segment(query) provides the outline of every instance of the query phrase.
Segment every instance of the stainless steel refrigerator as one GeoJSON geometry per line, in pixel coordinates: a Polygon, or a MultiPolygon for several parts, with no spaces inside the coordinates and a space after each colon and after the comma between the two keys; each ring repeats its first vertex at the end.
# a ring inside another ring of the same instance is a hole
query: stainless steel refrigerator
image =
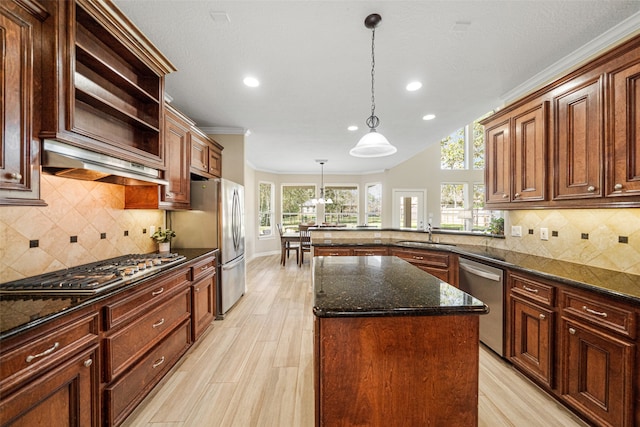
{"type": "Polygon", "coordinates": [[[217,301],[217,317],[222,319],[245,292],[245,252],[244,203],[244,186],[228,180],[221,179],[205,181],[191,181],[191,211],[174,211],[170,213],[170,225],[177,234],[173,244],[177,247],[194,248],[220,248],[220,262],[217,301]]]}

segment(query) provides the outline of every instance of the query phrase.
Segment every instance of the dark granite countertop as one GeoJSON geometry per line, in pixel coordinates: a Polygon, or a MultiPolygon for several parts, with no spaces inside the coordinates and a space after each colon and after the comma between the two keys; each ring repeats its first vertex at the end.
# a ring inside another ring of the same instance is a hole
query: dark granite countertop
{"type": "Polygon", "coordinates": [[[328,241],[312,241],[313,246],[321,247],[342,246],[387,246],[426,249],[453,253],[495,266],[524,272],[566,284],[598,292],[632,303],[640,304],[640,276],[632,274],[527,254],[477,245],[453,245],[410,241],[385,238],[387,239],[343,239],[328,241]]]}
{"type": "Polygon", "coordinates": [[[427,316],[442,315],[472,315],[487,314],[488,308],[484,303],[468,294],[442,281],[399,258],[390,256],[350,256],[346,257],[313,257],[314,314],[319,317],[427,316]]]}
{"type": "MultiPolygon", "coordinates": [[[[0,295],[0,341],[9,338],[67,313],[87,307],[100,301],[144,283],[156,276],[151,276],[142,278],[117,288],[93,295],[72,296],[60,295],[44,295],[14,293],[0,295]]],[[[172,248],[172,251],[187,257],[182,263],[170,266],[165,270],[157,271],[156,274],[173,270],[181,267],[185,264],[196,260],[201,257],[210,255],[214,250],[210,248],[172,248]]]]}

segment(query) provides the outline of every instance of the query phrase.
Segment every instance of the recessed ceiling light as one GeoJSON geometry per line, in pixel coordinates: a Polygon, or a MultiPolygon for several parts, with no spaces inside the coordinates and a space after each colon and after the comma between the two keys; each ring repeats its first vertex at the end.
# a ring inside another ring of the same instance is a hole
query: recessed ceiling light
{"type": "Polygon", "coordinates": [[[354,131],[358,130],[358,126],[354,125],[349,125],[347,129],[350,131],[354,131]]]}
{"type": "Polygon", "coordinates": [[[415,82],[409,82],[411,83],[407,84],[406,89],[408,91],[416,91],[422,87],[422,83],[418,81],[413,81],[415,82]]]}
{"type": "Polygon", "coordinates": [[[423,120],[425,120],[426,121],[435,119],[436,116],[433,114],[428,114],[424,116],[423,115],[423,120]]]}
{"type": "Polygon", "coordinates": [[[257,87],[261,84],[260,83],[256,78],[252,77],[245,77],[243,81],[246,86],[251,87],[257,87]]]}

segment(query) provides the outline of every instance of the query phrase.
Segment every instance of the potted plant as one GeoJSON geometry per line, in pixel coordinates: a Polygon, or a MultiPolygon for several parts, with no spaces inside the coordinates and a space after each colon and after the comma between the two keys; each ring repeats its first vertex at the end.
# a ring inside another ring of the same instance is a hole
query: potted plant
{"type": "Polygon", "coordinates": [[[166,253],[170,252],[170,242],[172,238],[176,236],[175,232],[173,230],[167,229],[164,230],[159,227],[151,236],[159,245],[159,250],[158,248],[159,253],[166,253]]]}

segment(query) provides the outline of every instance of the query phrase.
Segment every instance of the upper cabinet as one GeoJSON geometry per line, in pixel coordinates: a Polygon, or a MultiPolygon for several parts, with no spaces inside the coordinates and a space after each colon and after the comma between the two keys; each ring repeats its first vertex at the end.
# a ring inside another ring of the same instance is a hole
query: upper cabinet
{"type": "Polygon", "coordinates": [[[222,147],[217,142],[210,138],[197,128],[191,127],[191,157],[190,172],[194,174],[207,178],[215,178],[221,176],[221,157],[222,147]]]}
{"type": "Polygon", "coordinates": [[[629,207],[640,207],[640,35],[588,63],[580,68],[518,101],[481,122],[485,127],[486,165],[485,177],[487,205],[494,209],[516,209],[538,207],[568,208],[629,207]]]}
{"type": "Polygon", "coordinates": [[[37,2],[1,1],[0,6],[0,35],[2,46],[2,79],[0,79],[0,93],[2,97],[0,120],[1,133],[0,142],[0,205],[45,205],[40,198],[40,142],[37,137],[40,129],[40,118],[39,107],[42,101],[40,90],[40,79],[42,71],[42,50],[41,45],[44,22],[51,19],[47,10],[37,2]]]}
{"type": "Polygon", "coordinates": [[[59,1],[46,1],[55,12],[56,19],[49,28],[44,46],[46,59],[43,68],[43,98],[51,101],[43,110],[41,137],[56,139],[152,167],[165,168],[162,132],[162,112],[165,75],[176,69],[111,2],[93,0],[59,1]]]}

